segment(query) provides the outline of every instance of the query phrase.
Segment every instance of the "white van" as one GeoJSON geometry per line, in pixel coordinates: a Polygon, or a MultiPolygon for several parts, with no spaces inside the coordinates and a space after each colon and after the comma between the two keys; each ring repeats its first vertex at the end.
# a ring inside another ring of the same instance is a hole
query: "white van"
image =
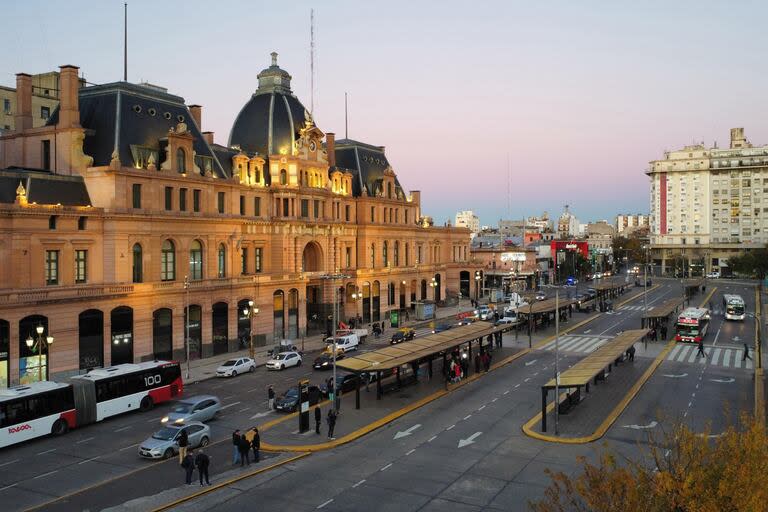
{"type": "MultiPolygon", "coordinates": [[[[358,335],[353,333],[342,336],[338,336],[336,340],[336,344],[337,348],[341,349],[345,353],[353,350],[357,350],[359,343],[360,343],[358,335]]],[[[333,337],[326,338],[326,344],[333,344],[333,337]]]]}

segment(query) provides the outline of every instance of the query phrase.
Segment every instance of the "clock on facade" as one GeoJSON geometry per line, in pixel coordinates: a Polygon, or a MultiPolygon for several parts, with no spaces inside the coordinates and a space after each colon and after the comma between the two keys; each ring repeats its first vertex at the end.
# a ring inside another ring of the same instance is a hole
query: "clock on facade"
{"type": "Polygon", "coordinates": [[[313,141],[310,141],[309,147],[310,151],[315,151],[316,149],[316,143],[313,139],[313,141]]]}

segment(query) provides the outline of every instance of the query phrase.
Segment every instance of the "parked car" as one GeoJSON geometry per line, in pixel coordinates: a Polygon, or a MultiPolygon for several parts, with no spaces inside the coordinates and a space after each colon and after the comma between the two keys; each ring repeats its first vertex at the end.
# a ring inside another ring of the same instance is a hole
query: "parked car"
{"type": "MultiPolygon", "coordinates": [[[[356,334],[352,333],[353,334],[342,335],[344,336],[337,336],[335,345],[339,349],[343,350],[344,352],[348,352],[353,350],[357,350],[359,343],[360,343],[359,338],[356,334]]],[[[329,345],[333,344],[333,338],[328,337],[325,342],[329,345]]]]}
{"type": "Polygon", "coordinates": [[[707,273],[706,277],[708,278],[712,278],[717,279],[721,277],[721,275],[719,271],[712,271],[714,272],[707,273]]]}
{"type": "Polygon", "coordinates": [[[415,329],[408,327],[404,327],[395,332],[391,337],[390,344],[395,344],[410,340],[412,340],[415,336],[415,329]]]}
{"type": "Polygon", "coordinates": [[[500,326],[504,325],[506,326],[510,326],[514,325],[518,323],[518,318],[517,316],[511,317],[506,316],[502,318],[501,318],[495,322],[494,326],[500,326]]]}
{"type": "Polygon", "coordinates": [[[187,424],[194,421],[203,422],[214,419],[221,408],[221,402],[219,398],[211,395],[199,395],[184,399],[176,403],[168,414],[161,419],[161,423],[178,425],[187,424]]]}
{"type": "Polygon", "coordinates": [[[542,291],[540,291],[536,293],[535,298],[538,301],[542,301],[547,299],[547,295],[542,291]]]}
{"type": "MultiPolygon", "coordinates": [[[[332,368],[333,364],[333,358],[332,354],[324,352],[314,360],[313,364],[313,368],[317,370],[328,370],[332,368]]],[[[339,351],[336,356],[336,361],[343,359],[344,355],[343,351],[339,351]]]]}
{"type": "MultiPolygon", "coordinates": [[[[336,389],[344,393],[355,390],[357,385],[357,376],[354,374],[336,374],[336,389]]],[[[325,383],[320,386],[321,393],[326,397],[330,394],[327,385],[325,383]]]]}
{"type": "Polygon", "coordinates": [[[452,328],[454,326],[451,324],[438,324],[431,330],[432,334],[443,332],[452,328]]]}
{"type": "Polygon", "coordinates": [[[293,351],[289,352],[284,352],[278,354],[271,359],[267,361],[266,366],[267,370],[283,370],[288,367],[295,366],[300,366],[302,363],[302,357],[298,352],[293,351]]]}
{"type": "Polygon", "coordinates": [[[577,283],[578,285],[578,280],[575,278],[571,276],[569,276],[566,280],[566,285],[569,286],[575,286],[577,283]]]}
{"type": "Polygon", "coordinates": [[[489,307],[490,306],[484,305],[480,305],[475,311],[475,315],[478,319],[483,320],[489,320],[493,318],[494,314],[494,310],[489,307]]]}
{"type": "Polygon", "coordinates": [[[207,446],[209,444],[211,435],[209,426],[195,421],[182,426],[172,425],[168,425],[163,427],[157,431],[150,437],[139,444],[138,453],[141,457],[153,459],[168,459],[179,453],[178,439],[183,429],[187,431],[190,448],[207,446]]]}
{"type": "MultiPolygon", "coordinates": [[[[297,410],[299,402],[299,392],[297,387],[292,387],[286,391],[283,395],[276,399],[274,406],[275,410],[286,412],[294,412],[297,410]]],[[[308,387],[309,403],[310,406],[315,405],[321,400],[321,392],[317,385],[311,385],[308,387]]]]}
{"type": "Polygon", "coordinates": [[[228,360],[216,369],[216,377],[233,377],[239,374],[255,371],[256,367],[255,361],[248,357],[228,360]]]}

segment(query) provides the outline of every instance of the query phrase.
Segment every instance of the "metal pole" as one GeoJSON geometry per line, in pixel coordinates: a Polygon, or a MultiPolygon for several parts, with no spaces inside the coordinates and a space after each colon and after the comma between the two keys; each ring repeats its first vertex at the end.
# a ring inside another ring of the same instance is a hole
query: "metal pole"
{"type": "Polygon", "coordinates": [[[559,434],[558,428],[559,414],[559,289],[556,289],[555,304],[556,313],[555,322],[556,327],[555,348],[555,435],[559,434]]]}
{"type": "Polygon", "coordinates": [[[332,337],[333,346],[332,344],[333,372],[333,402],[332,407],[335,412],[337,412],[337,405],[338,401],[336,388],[337,382],[336,378],[337,376],[336,372],[337,332],[337,318],[336,313],[337,309],[337,294],[336,279],[335,276],[332,280],[333,292],[333,305],[332,316],[333,320],[332,337]]]}
{"type": "Polygon", "coordinates": [[[531,298],[529,302],[528,328],[529,348],[529,349],[532,348],[532,302],[535,298],[531,298]]]}
{"type": "Polygon", "coordinates": [[[42,346],[43,340],[42,335],[38,335],[37,346],[38,344],[38,378],[38,382],[42,382],[42,352],[43,344],[42,346]]]}
{"type": "Polygon", "coordinates": [[[185,296],[185,309],[186,313],[185,318],[185,344],[186,366],[186,374],[185,379],[189,380],[190,374],[190,358],[189,335],[189,285],[188,276],[185,276],[184,280],[185,296]]]}
{"type": "Polygon", "coordinates": [[[647,276],[648,262],[648,250],[646,246],[646,260],[644,268],[644,292],[643,296],[644,300],[644,309],[645,313],[643,314],[647,314],[647,286],[648,280],[647,276]]]}

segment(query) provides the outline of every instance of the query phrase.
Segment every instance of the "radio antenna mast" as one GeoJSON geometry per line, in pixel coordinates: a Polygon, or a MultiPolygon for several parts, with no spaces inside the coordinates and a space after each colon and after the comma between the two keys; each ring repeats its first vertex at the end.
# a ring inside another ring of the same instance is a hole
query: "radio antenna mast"
{"type": "Polygon", "coordinates": [[[345,92],[345,139],[348,139],[348,117],[347,92],[345,92]]]}
{"type": "Polygon", "coordinates": [[[123,80],[127,83],[127,2],[124,2],[124,75],[123,80]]]}
{"type": "Polygon", "coordinates": [[[310,110],[310,114],[314,115],[314,81],[315,77],[314,66],[314,54],[315,50],[314,33],[314,9],[311,9],[311,13],[310,18],[311,18],[310,35],[310,75],[311,91],[310,110]]]}

